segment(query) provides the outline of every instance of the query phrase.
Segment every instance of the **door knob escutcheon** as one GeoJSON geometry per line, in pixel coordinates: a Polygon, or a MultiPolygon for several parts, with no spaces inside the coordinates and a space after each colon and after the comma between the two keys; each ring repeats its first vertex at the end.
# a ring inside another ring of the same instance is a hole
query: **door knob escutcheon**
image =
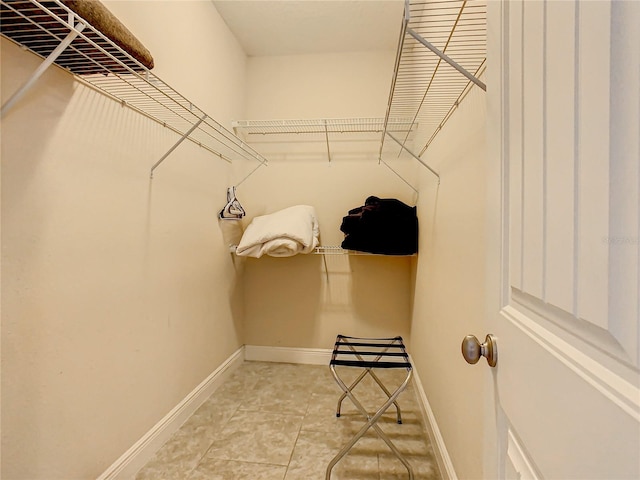
{"type": "Polygon", "coordinates": [[[497,347],[495,337],[489,333],[485,338],[485,342],[481,344],[474,335],[468,335],[463,339],[461,347],[462,353],[463,356],[468,363],[473,364],[477,363],[482,355],[485,357],[490,367],[495,367],[497,363],[497,347]]]}

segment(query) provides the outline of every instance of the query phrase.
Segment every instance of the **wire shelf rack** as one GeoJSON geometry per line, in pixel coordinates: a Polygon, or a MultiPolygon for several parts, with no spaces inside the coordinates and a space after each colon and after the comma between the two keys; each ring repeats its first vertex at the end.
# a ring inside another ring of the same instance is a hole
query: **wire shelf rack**
{"type": "Polygon", "coordinates": [[[254,140],[259,136],[286,135],[312,135],[317,141],[325,141],[328,161],[332,160],[331,142],[338,134],[356,134],[361,139],[368,136],[377,145],[378,139],[377,135],[386,129],[395,134],[409,138],[418,125],[410,118],[389,118],[386,123],[384,118],[368,117],[357,117],[359,118],[307,119],[273,120],[241,120],[232,122],[234,132],[247,141],[254,140]]]}
{"type": "Polygon", "coordinates": [[[181,138],[161,161],[183,140],[189,139],[229,163],[238,159],[253,160],[266,165],[267,160],[235,135],[162,80],[137,60],[59,0],[40,1],[36,0],[0,0],[0,34],[45,59],[44,64],[49,60],[73,74],[80,80],[177,133],[181,138]]]}
{"type": "Polygon", "coordinates": [[[320,246],[316,247],[313,253],[320,255],[339,255],[362,256],[381,256],[390,257],[388,256],[397,257],[412,257],[418,254],[402,255],[392,255],[372,253],[352,250],[344,249],[340,246],[332,246],[320,246]]]}
{"type": "Polygon", "coordinates": [[[486,61],[486,0],[406,0],[392,83],[385,120],[385,128],[381,138],[380,156],[393,152],[397,154],[402,149],[410,149],[414,157],[420,157],[425,151],[470,89],[475,85],[486,91],[486,86],[478,78],[484,70],[486,61]],[[420,123],[420,129],[416,136],[420,138],[419,144],[408,148],[408,136],[394,136],[394,141],[388,141],[388,119],[399,118],[411,118],[412,123],[420,123]]]}
{"type": "MultiPolygon", "coordinates": [[[[246,120],[234,121],[232,125],[236,133],[240,132],[246,135],[300,134],[351,133],[380,133],[385,129],[385,118],[361,118],[306,119],[276,120],[246,120]]],[[[410,118],[390,118],[387,122],[387,127],[390,131],[407,134],[411,133],[416,127],[415,122],[410,118]]]]}

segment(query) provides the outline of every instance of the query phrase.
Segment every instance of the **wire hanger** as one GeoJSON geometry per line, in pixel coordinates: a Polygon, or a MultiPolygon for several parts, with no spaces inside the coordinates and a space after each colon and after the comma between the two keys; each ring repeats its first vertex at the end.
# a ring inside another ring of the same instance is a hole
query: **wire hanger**
{"type": "Polygon", "coordinates": [[[236,197],[235,191],[236,187],[227,187],[227,203],[218,216],[223,219],[239,219],[245,216],[246,213],[239,201],[236,197]]]}

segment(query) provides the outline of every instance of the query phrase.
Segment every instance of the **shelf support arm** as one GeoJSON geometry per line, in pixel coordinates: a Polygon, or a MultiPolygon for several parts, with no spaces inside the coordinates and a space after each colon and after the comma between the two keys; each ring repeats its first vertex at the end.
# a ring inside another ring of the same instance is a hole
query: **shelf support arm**
{"type": "Polygon", "coordinates": [[[240,186],[243,182],[249,178],[253,173],[257,171],[260,167],[268,165],[266,162],[261,162],[263,163],[260,163],[252,170],[241,180],[236,184],[236,187],[240,186]]]}
{"type": "Polygon", "coordinates": [[[329,275],[328,266],[326,258],[326,255],[323,251],[322,255],[324,263],[327,285],[329,284],[329,275]]]}
{"type": "Polygon", "coordinates": [[[328,158],[328,161],[331,162],[331,156],[329,140],[328,131],[327,122],[328,121],[324,120],[324,129],[326,142],[328,158]]]}
{"type": "Polygon", "coordinates": [[[384,165],[402,181],[418,195],[419,195],[419,191],[412,185],[394,169],[386,162],[380,158],[380,162],[384,165]]]}
{"type": "Polygon", "coordinates": [[[438,173],[434,170],[419,157],[416,155],[401,142],[390,133],[386,131],[386,134],[400,146],[404,150],[421,164],[424,166],[432,173],[438,178],[438,182],[440,182],[440,177],[438,173]]]}
{"type": "Polygon", "coordinates": [[[486,91],[486,85],[476,77],[456,62],[453,59],[442,52],[436,47],[429,42],[411,28],[407,28],[406,32],[410,34],[415,39],[453,67],[475,84],[479,86],[482,90],[486,91]]]}
{"type": "Polygon", "coordinates": [[[0,112],[0,116],[4,116],[7,111],[24,96],[27,92],[63,52],[82,31],[85,27],[85,24],[79,22],[74,28],[74,17],[70,13],[68,21],[68,25],[71,30],[55,49],[49,54],[37,68],[31,76],[2,106],[0,112]]]}
{"type": "Polygon", "coordinates": [[[153,173],[156,168],[179,146],[184,140],[188,138],[191,133],[207,118],[207,115],[205,114],[172,146],[156,163],[152,166],[150,176],[153,180],[153,173]]]}

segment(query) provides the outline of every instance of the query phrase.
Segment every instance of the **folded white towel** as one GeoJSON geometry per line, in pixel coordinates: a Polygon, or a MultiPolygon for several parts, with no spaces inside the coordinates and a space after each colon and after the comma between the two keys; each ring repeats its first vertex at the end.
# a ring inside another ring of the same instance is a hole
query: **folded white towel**
{"type": "Polygon", "coordinates": [[[302,253],[311,253],[319,243],[319,228],[315,208],[307,205],[297,205],[266,215],[255,217],[246,229],[236,250],[236,254],[240,256],[249,256],[258,258],[265,254],[276,257],[287,257],[302,253]]]}

